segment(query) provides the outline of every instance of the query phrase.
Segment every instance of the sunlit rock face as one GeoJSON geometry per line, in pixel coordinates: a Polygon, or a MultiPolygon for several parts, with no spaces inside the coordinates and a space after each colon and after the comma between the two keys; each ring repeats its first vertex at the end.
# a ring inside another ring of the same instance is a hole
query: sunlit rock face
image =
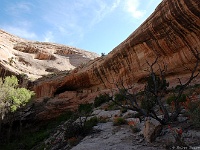
{"type": "Polygon", "coordinates": [[[43,109],[40,114],[43,118],[47,114],[53,115],[62,112],[64,107],[65,110],[69,108],[76,108],[78,104],[86,101],[91,102],[97,94],[110,91],[110,89],[115,88],[115,83],[123,80],[125,85],[134,85],[135,90],[139,90],[144,82],[144,79],[149,72],[147,71],[149,67],[147,61],[151,64],[157,57],[161,67],[164,62],[167,66],[167,77],[170,82],[171,80],[171,85],[175,85],[177,77],[179,77],[185,80],[189,72],[186,68],[193,69],[196,61],[193,52],[200,51],[200,0],[163,0],[148,19],[124,41],[110,52],[107,56],[103,56],[89,62],[84,66],[77,68],[67,75],[61,75],[54,78],[36,81],[34,88],[39,101],[43,101],[43,97],[49,97],[50,99],[47,109],[43,109]],[[56,98],[56,104],[52,103],[56,98]]]}
{"type": "Polygon", "coordinates": [[[34,80],[39,78],[45,75],[52,74],[62,71],[70,70],[95,58],[99,56],[94,53],[72,47],[59,44],[44,42],[29,41],[16,36],[10,34],[0,29],[0,69],[1,71],[0,76],[3,77],[6,75],[13,74],[17,75],[22,74],[26,74],[30,80],[34,80]]]}

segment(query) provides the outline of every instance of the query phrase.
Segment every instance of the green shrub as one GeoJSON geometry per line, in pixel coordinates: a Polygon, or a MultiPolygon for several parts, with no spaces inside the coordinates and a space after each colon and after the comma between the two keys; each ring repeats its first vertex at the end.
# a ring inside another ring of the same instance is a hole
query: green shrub
{"type": "Polygon", "coordinates": [[[78,107],[78,112],[80,116],[86,116],[90,115],[90,114],[92,111],[93,110],[92,103],[87,103],[85,104],[80,104],[78,107]]]}
{"type": "Polygon", "coordinates": [[[126,108],[122,108],[120,109],[121,113],[123,113],[127,112],[128,109],[126,108]]]}
{"type": "Polygon", "coordinates": [[[130,126],[132,132],[135,133],[142,131],[138,128],[139,127],[134,126],[130,126]]]}
{"type": "Polygon", "coordinates": [[[186,102],[186,98],[187,98],[186,94],[182,94],[184,95],[181,95],[180,99],[177,101],[182,102],[186,102]]]}
{"type": "Polygon", "coordinates": [[[196,88],[200,87],[200,84],[196,84],[195,83],[194,88],[196,88]]]}
{"type": "Polygon", "coordinates": [[[95,108],[100,106],[104,103],[109,101],[110,100],[110,96],[107,94],[101,94],[95,98],[94,102],[94,106],[95,108]]]}
{"type": "Polygon", "coordinates": [[[132,116],[135,118],[139,118],[143,117],[143,114],[139,112],[138,112],[132,116]]]}
{"type": "Polygon", "coordinates": [[[74,120],[69,120],[65,125],[65,138],[68,139],[69,139],[73,137],[77,137],[81,135],[82,129],[81,125],[78,123],[74,122],[74,120]]]}
{"type": "Polygon", "coordinates": [[[155,89],[159,90],[163,90],[163,91],[167,90],[167,87],[169,87],[169,82],[166,81],[166,79],[164,79],[158,75],[154,74],[156,73],[151,73],[147,78],[147,83],[145,87],[148,91],[154,91],[155,89]],[[154,81],[155,80],[156,84],[155,86],[154,81]],[[154,75],[155,79],[153,78],[154,75]]]}
{"type": "Polygon", "coordinates": [[[114,96],[115,101],[120,102],[124,101],[125,100],[126,100],[125,96],[127,92],[127,90],[125,89],[119,89],[119,93],[116,93],[114,96]]]}
{"type": "Polygon", "coordinates": [[[101,57],[105,56],[105,53],[101,53],[101,57]]]}
{"type": "Polygon", "coordinates": [[[93,109],[93,104],[89,103],[85,103],[87,104],[80,104],[78,107],[78,111],[77,115],[73,115],[76,116],[74,119],[70,119],[66,124],[65,138],[69,139],[74,137],[77,138],[80,136],[82,136],[81,137],[86,135],[91,131],[93,126],[95,126],[98,122],[98,121],[97,117],[94,117],[88,120],[86,119],[90,116],[93,109]],[[75,122],[75,121],[78,117],[79,118],[79,122],[75,122]]]}
{"type": "MultiPolygon", "coordinates": [[[[167,104],[171,105],[172,103],[173,102],[174,102],[177,97],[175,95],[171,95],[173,96],[168,97],[166,101],[167,103],[167,104]]],[[[181,96],[178,100],[178,102],[186,102],[186,97],[188,97],[184,94],[182,95],[181,96]]]]}
{"type": "Polygon", "coordinates": [[[73,115],[73,112],[72,111],[68,111],[60,115],[56,118],[55,122],[58,122],[58,124],[62,122],[62,121],[66,121],[70,119],[73,115]]]}
{"type": "Polygon", "coordinates": [[[86,135],[92,130],[93,126],[96,126],[98,122],[98,118],[96,116],[94,117],[93,117],[86,121],[83,128],[83,133],[81,134],[86,135]]]}
{"type": "Polygon", "coordinates": [[[98,118],[96,116],[91,118],[87,121],[86,120],[85,126],[93,127],[93,126],[97,125],[98,121],[98,118]]]}
{"type": "Polygon", "coordinates": [[[141,104],[141,108],[147,111],[148,112],[150,112],[156,104],[156,98],[154,97],[153,97],[146,99],[142,99],[141,104]]]}
{"type": "Polygon", "coordinates": [[[177,98],[175,97],[177,96],[173,95],[169,97],[168,97],[166,101],[167,104],[170,105],[171,105],[171,103],[177,98]]]}
{"type": "Polygon", "coordinates": [[[110,102],[108,105],[107,110],[115,110],[119,109],[120,105],[119,107],[115,102],[110,102]]]}
{"type": "Polygon", "coordinates": [[[76,138],[87,135],[92,130],[93,126],[97,125],[98,121],[97,117],[92,117],[92,118],[86,121],[86,123],[85,121],[83,125],[78,122],[73,121],[75,120],[70,120],[66,123],[65,128],[65,138],[68,139],[75,137],[76,138]]]}
{"type": "Polygon", "coordinates": [[[113,125],[115,126],[120,125],[127,124],[127,121],[123,118],[119,117],[115,117],[117,118],[114,118],[113,125]]]}
{"type": "Polygon", "coordinates": [[[175,88],[175,90],[179,90],[184,87],[181,85],[177,85],[175,88]]]}
{"type": "Polygon", "coordinates": [[[98,122],[101,123],[106,123],[108,121],[108,117],[99,116],[101,117],[98,118],[98,122]]]}

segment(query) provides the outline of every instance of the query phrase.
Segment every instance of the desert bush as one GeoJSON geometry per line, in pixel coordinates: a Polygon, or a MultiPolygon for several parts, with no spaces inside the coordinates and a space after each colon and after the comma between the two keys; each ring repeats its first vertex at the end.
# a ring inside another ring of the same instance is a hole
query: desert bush
{"type": "Polygon", "coordinates": [[[173,136],[175,140],[175,143],[177,143],[181,146],[185,145],[184,138],[182,136],[183,131],[182,128],[172,128],[169,124],[168,127],[173,136]]]}
{"type": "Polygon", "coordinates": [[[96,125],[97,125],[98,121],[98,118],[95,116],[86,121],[85,127],[86,126],[92,127],[96,125]]]}
{"type": "MultiPolygon", "coordinates": [[[[166,101],[168,105],[169,104],[170,105],[175,102],[176,98],[176,97],[177,96],[173,95],[169,97],[168,97],[166,101]]],[[[186,96],[187,98],[186,94],[185,94],[181,95],[181,96],[178,100],[179,104],[180,103],[186,102],[186,96]]]]}
{"type": "Polygon", "coordinates": [[[74,114],[74,118],[73,116],[66,124],[65,138],[68,139],[75,137],[76,138],[81,137],[86,135],[91,131],[93,126],[95,126],[98,122],[98,121],[97,117],[93,117],[88,120],[88,118],[91,114],[93,109],[93,104],[89,103],[85,103],[87,104],[80,104],[78,107],[78,111],[74,114]],[[79,121],[75,121],[78,117],[79,121]]]}
{"type": "Polygon", "coordinates": [[[106,54],[105,53],[101,53],[101,57],[105,56],[106,54]]]}
{"type": "Polygon", "coordinates": [[[95,98],[94,102],[94,106],[95,108],[100,106],[104,103],[109,101],[110,100],[110,96],[107,94],[101,94],[95,98]]]}
{"type": "Polygon", "coordinates": [[[130,126],[132,132],[135,133],[142,131],[136,126],[130,126]]]}
{"type": "Polygon", "coordinates": [[[155,97],[151,97],[150,99],[142,99],[140,107],[145,110],[146,110],[146,111],[148,114],[151,110],[152,109],[154,108],[156,104],[156,100],[155,97]]]}
{"type": "Polygon", "coordinates": [[[86,116],[90,115],[93,109],[92,104],[93,103],[88,103],[84,104],[80,104],[78,107],[78,112],[80,116],[86,116]]]}
{"type": "Polygon", "coordinates": [[[90,134],[90,132],[94,126],[96,126],[98,122],[98,118],[96,116],[94,117],[93,117],[86,121],[83,127],[83,135],[87,135],[89,132],[90,134]]]}
{"type": "Polygon", "coordinates": [[[123,113],[127,112],[127,108],[122,108],[121,107],[120,112],[123,113]]]}
{"type": "Polygon", "coordinates": [[[118,94],[117,92],[114,96],[114,99],[119,102],[121,101],[121,102],[127,99],[126,98],[124,95],[127,93],[127,89],[119,89],[118,94]]]}
{"type": "Polygon", "coordinates": [[[115,117],[113,121],[113,125],[116,126],[120,125],[127,124],[127,121],[123,118],[119,117],[115,117]]]}
{"type": "Polygon", "coordinates": [[[75,122],[73,121],[75,120],[69,120],[65,125],[65,138],[68,139],[73,138],[71,137],[76,137],[76,138],[82,134],[82,127],[79,123],[75,122]]]}
{"type": "Polygon", "coordinates": [[[119,106],[114,102],[109,102],[108,105],[107,110],[115,110],[119,109],[119,106]]]}
{"type": "Polygon", "coordinates": [[[107,117],[100,116],[98,119],[98,123],[106,123],[107,122],[109,118],[107,117]]]}
{"type": "Polygon", "coordinates": [[[132,116],[135,118],[139,118],[143,117],[143,114],[139,112],[138,112],[132,116]]]}
{"type": "Polygon", "coordinates": [[[138,128],[137,124],[139,123],[132,121],[128,121],[128,125],[129,125],[132,132],[135,133],[142,131],[138,128]]]}

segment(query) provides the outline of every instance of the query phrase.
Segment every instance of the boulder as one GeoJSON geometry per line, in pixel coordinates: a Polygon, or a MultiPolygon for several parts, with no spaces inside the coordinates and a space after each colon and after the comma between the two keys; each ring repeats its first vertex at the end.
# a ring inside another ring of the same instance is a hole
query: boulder
{"type": "Polygon", "coordinates": [[[162,125],[156,120],[152,118],[149,118],[145,121],[144,126],[143,133],[144,137],[147,142],[153,142],[160,133],[162,129],[162,125]]]}
{"type": "Polygon", "coordinates": [[[115,117],[119,117],[121,113],[120,110],[104,111],[106,110],[97,110],[93,112],[93,115],[95,115],[99,118],[107,118],[111,120],[111,122],[114,118],[115,117]]]}
{"type": "Polygon", "coordinates": [[[121,116],[126,119],[126,118],[130,118],[134,117],[135,113],[136,114],[138,113],[136,111],[128,110],[126,111],[128,112],[126,112],[121,116]]]}

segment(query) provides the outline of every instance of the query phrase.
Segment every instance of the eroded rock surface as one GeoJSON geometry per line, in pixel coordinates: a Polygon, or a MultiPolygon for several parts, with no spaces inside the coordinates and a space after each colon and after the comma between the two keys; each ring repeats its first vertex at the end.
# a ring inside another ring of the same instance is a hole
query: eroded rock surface
{"type": "Polygon", "coordinates": [[[145,121],[143,132],[144,137],[147,142],[153,142],[160,133],[162,129],[162,127],[160,123],[156,120],[152,118],[147,118],[149,119],[145,121]]]}
{"type": "MultiPolygon", "coordinates": [[[[125,40],[119,45],[111,51],[108,55],[97,58],[94,60],[89,62],[84,66],[80,66],[67,75],[61,75],[51,79],[46,79],[37,81],[34,87],[34,89],[38,98],[46,97],[57,98],[63,93],[67,93],[67,91],[73,91],[78,94],[69,101],[73,101],[72,105],[68,104],[65,108],[77,107],[78,103],[90,102],[94,100],[95,95],[106,92],[115,87],[115,84],[122,79],[125,85],[134,85],[136,91],[140,89],[144,83],[144,79],[147,75],[149,66],[146,62],[152,63],[159,56],[158,62],[162,65],[164,62],[167,66],[167,78],[170,82],[171,86],[176,85],[178,82],[177,77],[180,77],[185,82],[190,71],[185,68],[192,69],[196,62],[193,52],[200,50],[200,5],[200,0],[163,0],[157,7],[152,15],[136,30],[125,40]]],[[[68,101],[68,98],[62,97],[63,102],[68,101]]],[[[198,78],[194,82],[199,83],[198,78]]],[[[56,106],[56,111],[59,112],[59,110],[56,106]]]]}
{"type": "Polygon", "coordinates": [[[9,72],[16,75],[22,74],[26,74],[32,81],[50,73],[55,73],[61,71],[70,70],[95,58],[99,56],[94,53],[86,51],[80,49],[59,44],[43,42],[39,42],[29,41],[10,34],[0,29],[0,63],[1,77],[10,73],[3,73],[5,72],[9,72]],[[48,68],[53,68],[50,72],[48,68]]]}

